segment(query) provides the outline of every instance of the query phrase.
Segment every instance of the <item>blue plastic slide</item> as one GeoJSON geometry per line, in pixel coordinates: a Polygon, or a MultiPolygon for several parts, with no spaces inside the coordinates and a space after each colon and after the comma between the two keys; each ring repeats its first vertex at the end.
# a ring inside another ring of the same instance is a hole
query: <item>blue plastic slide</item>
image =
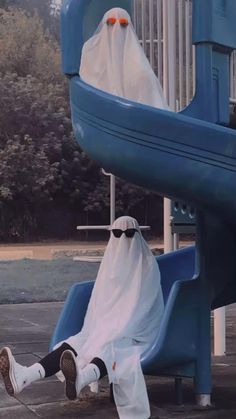
{"type": "MultiPolygon", "coordinates": [[[[92,35],[105,11],[117,5],[130,11],[133,4],[131,0],[65,0],[62,12],[62,47],[63,69],[70,79],[70,92],[73,128],[77,139],[84,150],[106,170],[133,183],[174,199],[183,200],[197,208],[197,242],[196,251],[192,248],[159,257],[165,300],[165,313],[160,333],[154,345],[143,356],[142,363],[145,374],[194,377],[195,394],[206,395],[211,394],[211,361],[210,316],[211,309],[236,302],[236,132],[228,128],[229,118],[229,60],[232,50],[236,48],[236,1],[193,0],[193,42],[196,46],[196,94],[189,106],[180,113],[172,113],[136,103],[107,94],[84,83],[79,77],[80,54],[84,41],[92,35]]],[[[75,285],[69,295],[52,341],[52,345],[81,329],[93,283],[75,285]]]]}

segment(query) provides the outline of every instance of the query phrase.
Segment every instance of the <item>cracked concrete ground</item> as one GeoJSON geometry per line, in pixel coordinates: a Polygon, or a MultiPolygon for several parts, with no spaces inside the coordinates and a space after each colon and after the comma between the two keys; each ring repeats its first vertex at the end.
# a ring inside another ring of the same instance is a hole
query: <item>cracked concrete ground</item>
{"type": "MultiPolygon", "coordinates": [[[[213,393],[212,397],[213,407],[207,410],[197,408],[194,404],[193,386],[191,380],[184,380],[184,404],[178,407],[175,403],[173,379],[150,377],[146,377],[153,419],[236,419],[236,332],[235,328],[236,312],[236,305],[227,307],[227,355],[223,357],[213,357],[213,393]]],[[[106,419],[118,419],[116,409],[109,399],[109,387],[107,381],[103,378],[100,394],[95,397],[86,391],[80,401],[72,402],[66,401],[62,384],[54,377],[35,383],[15,398],[7,397],[2,381],[0,381],[0,418],[8,419],[29,418],[75,418],[106,419]]],[[[62,306],[61,302],[52,302],[48,303],[35,303],[7,305],[0,305],[0,346],[9,345],[12,349],[18,361],[28,365],[37,361],[46,354],[50,338],[62,306]]]]}
{"type": "MultiPolygon", "coordinates": [[[[0,347],[4,345],[10,346],[18,361],[26,365],[36,362],[47,353],[51,335],[59,315],[66,294],[71,285],[75,282],[95,277],[99,265],[82,262],[76,263],[69,258],[61,260],[50,260],[52,252],[50,247],[41,249],[31,248],[23,249],[18,247],[9,251],[33,251],[33,256],[42,260],[16,260],[0,261],[0,284],[1,288],[0,299],[0,347]]],[[[146,377],[152,413],[152,419],[235,419],[236,415],[236,330],[235,326],[236,314],[236,304],[227,308],[227,355],[223,357],[213,357],[213,407],[207,410],[197,408],[194,403],[193,385],[191,380],[183,380],[184,404],[180,406],[175,405],[174,384],[173,379],[154,377],[146,377]]],[[[81,399],[75,402],[69,402],[65,399],[63,385],[54,377],[35,383],[15,398],[8,397],[0,379],[0,418],[8,419],[23,418],[67,418],[118,419],[115,407],[109,400],[109,387],[105,378],[102,382],[101,390],[98,396],[91,395],[88,391],[84,392],[81,399]]],[[[74,243],[65,250],[74,249],[74,243]]],[[[22,253],[16,256],[25,257],[22,253]]]]}

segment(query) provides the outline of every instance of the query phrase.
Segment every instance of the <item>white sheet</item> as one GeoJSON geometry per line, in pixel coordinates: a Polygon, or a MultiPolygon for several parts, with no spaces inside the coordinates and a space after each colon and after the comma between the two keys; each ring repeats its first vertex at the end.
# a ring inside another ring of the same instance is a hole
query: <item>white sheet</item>
{"type": "MultiPolygon", "coordinates": [[[[150,417],[150,411],[146,387],[140,363],[140,356],[153,341],[157,337],[164,309],[163,297],[160,282],[160,273],[156,261],[143,238],[136,221],[129,217],[123,217],[115,221],[113,228],[125,229],[134,227],[138,230],[133,239],[128,239],[123,235],[119,240],[111,236],[97,278],[86,316],[84,326],[80,334],[68,340],[78,353],[79,362],[82,367],[94,357],[101,357],[107,365],[109,380],[113,383],[115,399],[120,419],[146,419],[150,417]]],[[[170,110],[165,99],[161,86],[150,65],[138,40],[129,15],[125,10],[118,8],[113,8],[105,14],[94,36],[85,43],[82,52],[80,71],[81,79],[92,86],[117,96],[162,109],[170,110]],[[106,24],[111,17],[116,22],[112,25],[106,24]],[[121,26],[121,19],[128,21],[126,26],[121,26]]]]}
{"type": "Polygon", "coordinates": [[[80,69],[80,75],[82,80],[91,85],[97,88],[118,96],[163,109],[169,109],[159,81],[152,69],[139,42],[129,15],[125,10],[118,8],[114,8],[107,12],[104,16],[95,34],[83,46],[80,69]],[[110,17],[116,19],[116,23],[113,26],[106,23],[110,17]],[[127,19],[128,25],[124,27],[119,23],[119,19],[127,19]]]}
{"type": "Polygon", "coordinates": [[[89,304],[82,330],[79,334],[69,338],[66,342],[72,346],[78,353],[78,362],[81,369],[95,357],[100,357],[105,363],[108,371],[109,381],[114,383],[114,395],[120,419],[147,419],[150,415],[149,405],[145,383],[140,364],[140,356],[152,343],[157,336],[164,310],[164,306],[158,265],[147,244],[143,238],[136,220],[130,217],[121,217],[113,224],[112,228],[124,230],[133,228],[137,230],[133,238],[127,238],[124,233],[120,238],[115,238],[112,233],[105,252],[97,277],[89,304]]]}

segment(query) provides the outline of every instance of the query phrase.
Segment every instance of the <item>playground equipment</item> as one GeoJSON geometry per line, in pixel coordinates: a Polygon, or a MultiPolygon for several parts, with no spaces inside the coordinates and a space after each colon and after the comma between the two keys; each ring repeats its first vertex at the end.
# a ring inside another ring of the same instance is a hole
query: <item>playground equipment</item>
{"type": "MultiPolygon", "coordinates": [[[[142,360],[142,365],[145,373],[152,375],[170,375],[176,377],[177,401],[180,404],[182,400],[180,377],[194,377],[194,363],[197,348],[195,344],[198,323],[197,321],[198,311],[197,307],[198,303],[199,286],[196,281],[187,279],[193,277],[194,271],[195,247],[191,246],[175,252],[157,257],[161,275],[164,301],[166,306],[163,320],[159,336],[152,348],[143,355],[142,360]]],[[[94,280],[75,284],[70,290],[52,338],[50,347],[51,351],[57,343],[64,340],[77,333],[82,328],[89,300],[93,289],[94,280]]]]}
{"type": "MultiPolygon", "coordinates": [[[[165,295],[165,312],[161,332],[156,342],[142,358],[143,373],[168,375],[178,377],[193,377],[198,404],[210,405],[211,383],[210,310],[236,301],[236,193],[236,132],[228,128],[229,118],[229,60],[231,52],[236,48],[236,33],[235,29],[236,5],[235,0],[193,0],[193,42],[196,47],[196,94],[190,105],[178,114],[156,109],[107,94],[82,82],[78,75],[82,45],[95,30],[105,11],[115,6],[120,6],[131,12],[132,0],[65,0],[62,12],[62,48],[63,70],[70,78],[70,89],[72,120],[76,137],[83,149],[107,171],[173,199],[180,200],[197,209],[197,238],[195,272],[194,276],[193,250],[176,252],[165,256],[169,271],[162,269],[162,283],[165,295]]],[[[81,329],[87,304],[79,296],[85,294],[89,300],[92,285],[86,284],[73,289],[68,299],[52,340],[53,344],[73,333],[77,333],[81,329]],[[66,317],[71,319],[71,328],[66,331],[66,317]],[[79,291],[77,304],[72,303],[76,295],[75,290],[79,291]],[[73,313],[73,305],[77,307],[73,313]]],[[[161,265],[164,259],[158,260],[161,265]]]]}

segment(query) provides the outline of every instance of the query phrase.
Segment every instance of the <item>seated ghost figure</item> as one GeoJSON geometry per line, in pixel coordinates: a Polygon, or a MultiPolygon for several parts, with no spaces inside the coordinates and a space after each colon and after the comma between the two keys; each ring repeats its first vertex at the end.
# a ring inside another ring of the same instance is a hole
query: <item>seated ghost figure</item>
{"type": "Polygon", "coordinates": [[[168,106],[159,81],[154,73],[148,60],[140,44],[131,21],[129,14],[124,10],[120,8],[113,8],[105,14],[94,35],[84,44],[82,52],[80,71],[80,75],[81,79],[92,86],[117,96],[123,97],[131,100],[162,109],[169,110],[168,106]]]}
{"type": "Polygon", "coordinates": [[[0,352],[0,369],[8,394],[13,397],[35,381],[59,373],[64,376],[66,396],[71,400],[76,399],[84,387],[97,381],[108,374],[109,382],[113,384],[113,391],[118,413],[121,419],[148,419],[151,415],[145,382],[141,367],[140,358],[142,354],[154,341],[158,333],[164,309],[163,297],[161,288],[159,267],[147,244],[143,238],[137,221],[133,218],[124,216],[117,219],[111,227],[111,235],[95,282],[82,329],[79,333],[58,344],[54,351],[37,363],[29,367],[23,366],[16,362],[9,348],[5,347],[0,352]]]}

